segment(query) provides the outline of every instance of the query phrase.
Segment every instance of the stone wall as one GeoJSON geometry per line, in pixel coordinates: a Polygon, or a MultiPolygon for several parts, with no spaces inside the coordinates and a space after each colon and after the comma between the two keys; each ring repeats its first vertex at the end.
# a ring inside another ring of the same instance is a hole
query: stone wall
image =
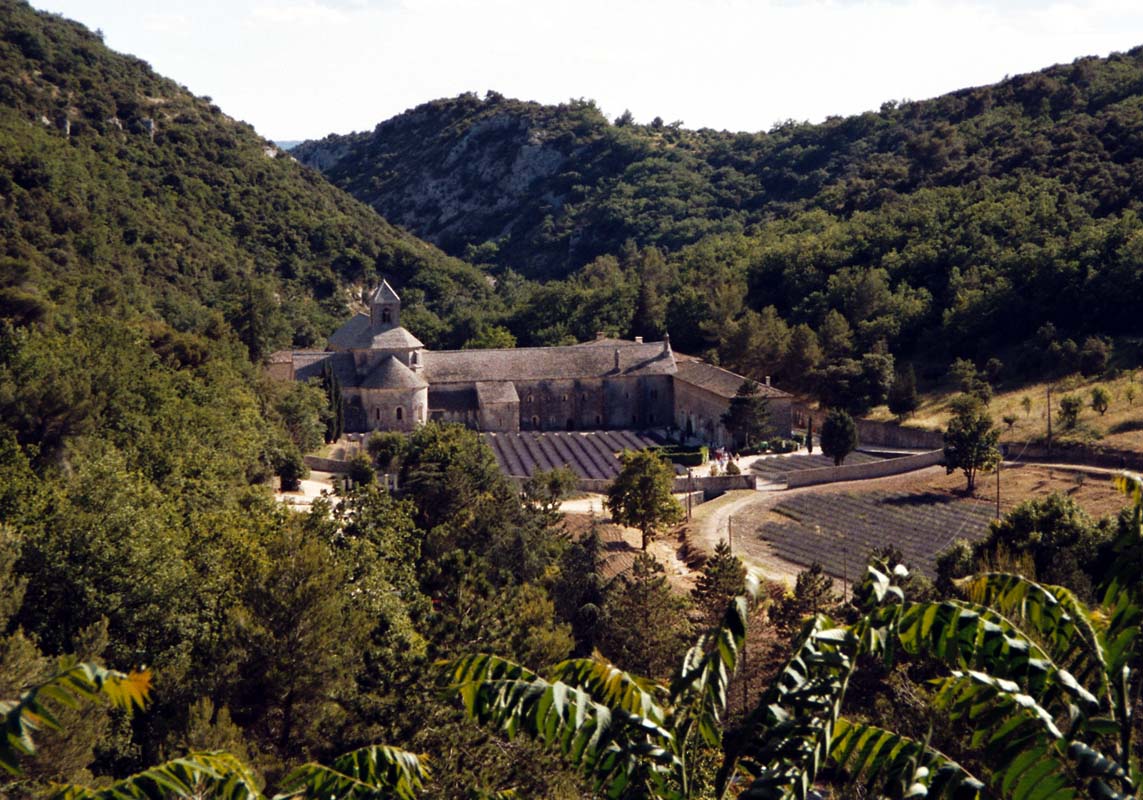
{"type": "MultiPolygon", "coordinates": [[[[895,423],[856,419],[859,441],[861,448],[880,447],[898,449],[932,450],[944,447],[943,432],[901,426],[895,423]]],[[[813,413],[815,437],[819,436],[826,414],[819,411],[813,413]]]]}
{"type": "Polygon", "coordinates": [[[857,464],[828,467],[790,472],[787,478],[787,488],[791,488],[835,482],[865,479],[899,474],[938,464],[943,462],[943,450],[935,450],[930,452],[857,464]]]}

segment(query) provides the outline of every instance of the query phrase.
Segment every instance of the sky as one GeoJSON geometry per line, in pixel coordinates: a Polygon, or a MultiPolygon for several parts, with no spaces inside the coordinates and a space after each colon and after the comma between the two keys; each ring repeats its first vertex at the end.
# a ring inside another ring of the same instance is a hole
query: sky
{"type": "Polygon", "coordinates": [[[812,121],[876,109],[885,101],[926,98],[1091,55],[1105,55],[1143,44],[1143,3],[1138,0],[580,0],[482,0],[478,3],[455,0],[31,0],[33,7],[62,14],[101,31],[109,47],[138,56],[197,95],[208,95],[229,115],[252,124],[262,136],[278,141],[365,130],[420,103],[473,90],[550,103],[590,97],[611,119],[629,109],[639,123],[682,121],[686,127],[759,132],[787,119],[812,121]]]}

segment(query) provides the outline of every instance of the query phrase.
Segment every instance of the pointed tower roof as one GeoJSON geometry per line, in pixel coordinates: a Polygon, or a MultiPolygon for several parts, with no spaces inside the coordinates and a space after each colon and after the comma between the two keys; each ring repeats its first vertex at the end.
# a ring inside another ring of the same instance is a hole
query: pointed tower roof
{"type": "Polygon", "coordinates": [[[376,289],[370,299],[370,304],[400,303],[400,299],[394,290],[387,281],[383,279],[380,286],[376,289]]]}

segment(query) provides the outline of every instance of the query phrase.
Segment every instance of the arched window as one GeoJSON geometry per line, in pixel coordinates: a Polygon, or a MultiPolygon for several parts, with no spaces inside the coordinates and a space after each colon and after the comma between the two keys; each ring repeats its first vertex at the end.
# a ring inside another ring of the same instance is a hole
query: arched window
{"type": "Polygon", "coordinates": [[[381,315],[381,319],[382,323],[390,323],[392,320],[392,313],[390,308],[386,307],[382,309],[381,315]]]}
{"type": "Polygon", "coordinates": [[[395,417],[398,422],[403,421],[403,409],[400,405],[395,410],[395,417]]]}
{"type": "Polygon", "coordinates": [[[568,398],[568,396],[567,394],[563,394],[561,398],[562,403],[563,402],[567,402],[568,398]]]}
{"type": "Polygon", "coordinates": [[[415,350],[411,352],[411,364],[415,365],[418,363],[419,357],[419,353],[415,350]]]}
{"type": "Polygon", "coordinates": [[[533,429],[539,429],[540,425],[540,420],[539,416],[534,415],[531,419],[533,429]]]}
{"type": "Polygon", "coordinates": [[[530,404],[531,403],[533,402],[533,395],[529,393],[526,397],[526,402],[530,404]]]}
{"type": "Polygon", "coordinates": [[[378,423],[381,419],[381,409],[379,408],[375,410],[375,418],[378,423]]]}

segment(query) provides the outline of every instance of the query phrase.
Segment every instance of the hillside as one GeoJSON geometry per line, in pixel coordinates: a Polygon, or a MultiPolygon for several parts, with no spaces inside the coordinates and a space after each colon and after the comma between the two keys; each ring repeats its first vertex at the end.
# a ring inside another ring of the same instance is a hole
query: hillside
{"type": "MultiPolygon", "coordinates": [[[[1139,264],[1143,230],[1138,215],[1143,189],[1143,48],[1103,59],[1091,58],[926,101],[885,104],[880,110],[816,125],[788,122],[764,133],[732,133],[605,119],[590,101],[551,106],[471,94],[424,104],[367,132],[304,143],[292,152],[396,223],[456,254],[536,278],[591,280],[593,259],[613,254],[629,267],[623,246],[656,247],[668,254],[669,267],[653,287],[668,307],[658,322],[691,350],[713,345],[727,358],[726,329],[770,305],[788,326],[809,325],[820,337],[831,310],[844,316],[859,352],[885,340],[894,356],[928,362],[930,378],[958,354],[983,361],[1031,337],[1050,321],[1061,339],[1132,335],[1143,286],[1139,264]]],[[[508,325],[519,338],[538,328],[518,323],[508,325]]]]}
{"type": "Polygon", "coordinates": [[[7,0],[0,5],[0,221],[6,265],[0,276],[8,306],[19,298],[27,314],[70,313],[95,297],[101,313],[162,318],[180,330],[202,330],[214,311],[239,330],[255,359],[275,347],[318,343],[345,314],[351,295],[382,273],[415,290],[409,299],[448,315],[452,303],[487,294],[481,274],[391,226],[289,158],[245,124],[229,118],[213,103],[152,72],[144,61],[109,51],[95,34],[62,18],[37,13],[23,3],[7,0]]]}

